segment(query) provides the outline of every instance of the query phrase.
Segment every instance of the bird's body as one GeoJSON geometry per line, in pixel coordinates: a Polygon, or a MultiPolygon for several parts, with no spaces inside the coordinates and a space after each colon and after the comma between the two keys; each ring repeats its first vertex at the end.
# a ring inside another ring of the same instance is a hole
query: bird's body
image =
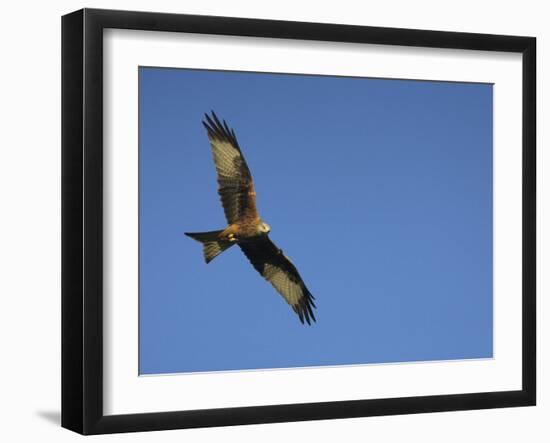
{"type": "Polygon", "coordinates": [[[261,219],[256,206],[256,194],[252,177],[234,133],[225,122],[221,123],[213,112],[211,118],[207,115],[203,124],[207,131],[217,172],[218,191],[228,224],[225,229],[199,233],[185,233],[190,237],[202,243],[205,261],[208,263],[221,253],[237,243],[255,269],[284,297],[298,315],[301,322],[311,324],[311,320],[316,321],[311,307],[315,307],[313,297],[305,285],[294,265],[269,238],[270,226],[261,219]]]}
{"type": "Polygon", "coordinates": [[[232,223],[220,233],[220,240],[240,241],[255,237],[270,231],[264,227],[267,225],[258,217],[252,218],[244,219],[239,223],[232,223]]]}

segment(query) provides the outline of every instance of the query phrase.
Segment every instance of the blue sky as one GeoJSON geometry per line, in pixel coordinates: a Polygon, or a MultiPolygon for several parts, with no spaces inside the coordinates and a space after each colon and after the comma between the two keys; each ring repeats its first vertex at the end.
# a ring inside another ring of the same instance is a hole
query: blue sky
{"type": "Polygon", "coordinates": [[[492,85],[478,84],[144,68],[140,68],[140,374],[145,374],[479,358],[492,357],[492,85]],[[258,207],[263,219],[272,226],[271,239],[290,256],[316,299],[317,324],[303,326],[281,296],[257,274],[237,246],[205,265],[200,245],[182,233],[220,229],[226,224],[217,193],[216,175],[201,118],[212,109],[234,129],[255,180],[258,207]]]}

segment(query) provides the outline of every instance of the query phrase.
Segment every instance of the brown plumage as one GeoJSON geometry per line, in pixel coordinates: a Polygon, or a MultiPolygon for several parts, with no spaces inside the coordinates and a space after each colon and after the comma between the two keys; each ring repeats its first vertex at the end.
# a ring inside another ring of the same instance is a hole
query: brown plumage
{"type": "Polygon", "coordinates": [[[238,143],[235,133],[225,122],[221,123],[213,111],[211,117],[206,114],[204,124],[211,145],[213,158],[217,173],[218,191],[227,221],[228,226],[223,230],[200,233],[185,233],[190,237],[202,243],[206,264],[234,244],[238,244],[255,269],[282,295],[296,313],[302,323],[315,321],[313,296],[306,287],[297,270],[288,257],[269,239],[270,226],[259,217],[256,205],[256,194],[251,173],[238,143]]]}

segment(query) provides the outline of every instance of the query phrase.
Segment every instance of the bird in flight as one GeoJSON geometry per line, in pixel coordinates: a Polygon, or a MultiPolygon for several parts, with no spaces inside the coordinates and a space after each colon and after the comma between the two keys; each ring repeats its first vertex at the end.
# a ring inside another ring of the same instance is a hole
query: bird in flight
{"type": "Polygon", "coordinates": [[[227,221],[228,226],[221,230],[197,233],[184,233],[202,244],[204,258],[207,264],[221,253],[235,244],[239,246],[252,265],[284,298],[298,316],[302,323],[306,322],[311,325],[311,321],[315,321],[313,296],[307,288],[293,263],[269,238],[270,226],[261,219],[256,207],[256,195],[253,179],[234,132],[224,120],[223,125],[212,110],[212,117],[206,114],[203,123],[209,139],[217,173],[218,191],[227,221]]]}

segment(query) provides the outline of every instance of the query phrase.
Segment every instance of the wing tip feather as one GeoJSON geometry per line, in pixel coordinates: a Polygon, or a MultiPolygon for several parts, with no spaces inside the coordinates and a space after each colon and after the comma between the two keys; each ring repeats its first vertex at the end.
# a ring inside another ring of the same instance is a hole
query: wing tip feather
{"type": "Polygon", "coordinates": [[[206,128],[209,139],[216,139],[226,141],[232,144],[236,149],[240,151],[240,148],[238,144],[234,130],[232,130],[224,119],[222,124],[215,112],[211,109],[211,116],[206,113],[204,115],[204,119],[202,122],[203,126],[206,128]]]}
{"type": "Polygon", "coordinates": [[[304,319],[308,325],[312,325],[312,322],[317,322],[316,318],[314,314],[313,308],[317,308],[316,307],[313,301],[313,295],[306,289],[303,294],[302,299],[296,304],[292,306],[294,310],[298,316],[301,323],[304,324],[304,319]]]}

